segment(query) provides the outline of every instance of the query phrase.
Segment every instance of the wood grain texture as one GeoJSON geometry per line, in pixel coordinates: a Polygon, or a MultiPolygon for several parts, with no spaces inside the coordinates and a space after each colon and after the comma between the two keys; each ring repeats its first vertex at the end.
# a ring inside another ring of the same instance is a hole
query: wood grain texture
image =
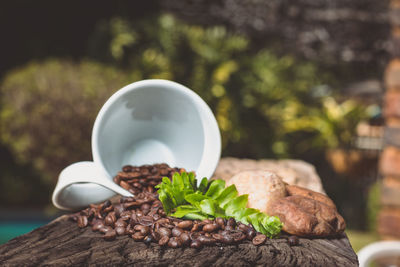
{"type": "Polygon", "coordinates": [[[81,229],[73,222],[68,220],[66,216],[62,216],[54,221],[29,233],[16,238],[1,246],[0,247],[0,265],[5,266],[76,266],[85,265],[120,266],[124,265],[135,266],[358,266],[358,260],[345,234],[335,239],[309,239],[301,238],[298,246],[289,246],[285,238],[269,240],[263,245],[257,247],[248,242],[241,244],[221,247],[213,246],[200,249],[184,248],[175,249],[159,247],[156,243],[148,246],[141,242],[136,242],[127,236],[122,236],[113,241],[104,241],[100,233],[94,232],[89,228],[81,229]]]}

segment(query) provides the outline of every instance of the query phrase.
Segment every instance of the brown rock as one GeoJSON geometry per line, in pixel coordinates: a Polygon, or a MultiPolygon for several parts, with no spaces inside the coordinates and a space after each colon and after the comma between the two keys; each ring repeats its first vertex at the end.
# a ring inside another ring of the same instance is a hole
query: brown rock
{"type": "Polygon", "coordinates": [[[301,186],[317,192],[324,193],[321,181],[313,166],[310,164],[300,160],[254,160],[248,159],[226,158],[222,158],[219,163],[215,172],[212,178],[217,179],[221,179],[228,181],[235,175],[244,171],[265,170],[274,172],[280,176],[283,180],[285,182],[289,184],[301,186]]]}
{"type": "Polygon", "coordinates": [[[239,195],[248,194],[248,207],[257,209],[265,213],[269,202],[275,199],[285,197],[286,195],[285,183],[283,182],[281,178],[274,173],[267,171],[246,171],[238,174],[233,177],[227,182],[227,186],[228,186],[234,183],[238,191],[239,195]]]}
{"type": "Polygon", "coordinates": [[[335,209],[336,209],[336,205],[334,203],[330,198],[325,195],[308,189],[293,185],[287,185],[286,188],[287,192],[289,196],[297,195],[306,197],[323,203],[335,209]]]}
{"type": "Polygon", "coordinates": [[[334,236],[344,231],[345,227],[345,223],[343,218],[336,210],[336,209],[316,200],[299,195],[295,195],[273,200],[268,207],[267,214],[277,216],[280,218],[283,224],[283,230],[288,233],[300,236],[334,236]]]}
{"type": "Polygon", "coordinates": [[[383,180],[382,184],[381,195],[381,202],[383,205],[387,205],[396,206],[400,207],[400,178],[392,177],[385,177],[383,180]]]}

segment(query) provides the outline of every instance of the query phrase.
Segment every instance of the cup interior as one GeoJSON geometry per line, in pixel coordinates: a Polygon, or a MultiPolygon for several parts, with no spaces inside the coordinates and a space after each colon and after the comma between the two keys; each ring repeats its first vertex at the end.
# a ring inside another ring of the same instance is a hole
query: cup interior
{"type": "Polygon", "coordinates": [[[220,137],[218,127],[210,109],[199,96],[187,88],[174,82],[159,80],[146,80],[129,85],[120,90],[111,97],[102,108],[96,120],[93,131],[92,144],[94,161],[99,163],[112,178],[126,164],[136,165],[166,163],[173,167],[182,167],[189,171],[201,171],[203,175],[211,175],[215,169],[220,153],[220,137]],[[206,169],[205,165],[210,159],[205,159],[206,155],[212,151],[218,157],[215,161],[215,166],[211,163],[209,173],[202,171],[206,169]],[[210,137],[216,138],[210,144],[210,137]]]}

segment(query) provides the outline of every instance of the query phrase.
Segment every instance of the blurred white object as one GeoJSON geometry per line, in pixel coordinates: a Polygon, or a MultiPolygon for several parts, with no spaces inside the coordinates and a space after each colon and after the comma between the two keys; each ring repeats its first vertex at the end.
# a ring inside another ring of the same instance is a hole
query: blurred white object
{"type": "Polygon", "coordinates": [[[366,247],[362,248],[358,253],[359,266],[362,267],[366,267],[370,265],[371,261],[372,261],[376,259],[388,257],[396,257],[396,256],[400,257],[400,241],[379,241],[366,246],[366,247]]]}

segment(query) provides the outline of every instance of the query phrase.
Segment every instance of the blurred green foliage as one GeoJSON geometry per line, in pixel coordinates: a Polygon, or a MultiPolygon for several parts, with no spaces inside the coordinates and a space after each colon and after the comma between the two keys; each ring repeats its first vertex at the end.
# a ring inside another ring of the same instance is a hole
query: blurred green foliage
{"type": "MultiPolygon", "coordinates": [[[[1,85],[0,137],[2,142],[10,147],[17,160],[21,164],[29,164],[35,169],[40,171],[45,184],[52,185],[61,169],[68,164],[81,160],[87,160],[91,158],[90,147],[90,136],[95,117],[101,106],[113,92],[130,81],[127,75],[113,68],[104,66],[96,63],[84,61],[77,64],[69,61],[55,60],[49,60],[45,62],[29,64],[8,74],[1,85]]],[[[5,177],[3,172],[1,180],[13,180],[13,177],[5,177]]],[[[31,176],[27,173],[27,177],[31,176]]]]}
{"type": "MultiPolygon", "coordinates": [[[[199,94],[211,107],[217,119],[222,134],[223,155],[257,158],[300,157],[311,150],[322,151],[326,148],[347,145],[353,136],[356,124],[364,116],[364,112],[357,104],[348,101],[341,103],[335,102],[333,90],[327,86],[332,80],[328,74],[321,72],[314,63],[301,61],[289,55],[279,56],[269,49],[259,50],[244,36],[230,32],[223,26],[203,27],[183,23],[170,15],[161,15],[134,21],[118,18],[102,22],[89,39],[87,59],[77,63],[62,59],[54,59],[41,62],[34,62],[10,72],[1,83],[1,109],[0,113],[1,141],[9,147],[19,161],[24,164],[29,163],[43,174],[43,181],[49,185],[55,182],[59,171],[72,162],[90,159],[90,135],[95,116],[103,103],[114,91],[129,83],[142,79],[157,78],[174,80],[187,86],[199,94]]],[[[1,179],[13,179],[2,175],[1,179]]]]}

